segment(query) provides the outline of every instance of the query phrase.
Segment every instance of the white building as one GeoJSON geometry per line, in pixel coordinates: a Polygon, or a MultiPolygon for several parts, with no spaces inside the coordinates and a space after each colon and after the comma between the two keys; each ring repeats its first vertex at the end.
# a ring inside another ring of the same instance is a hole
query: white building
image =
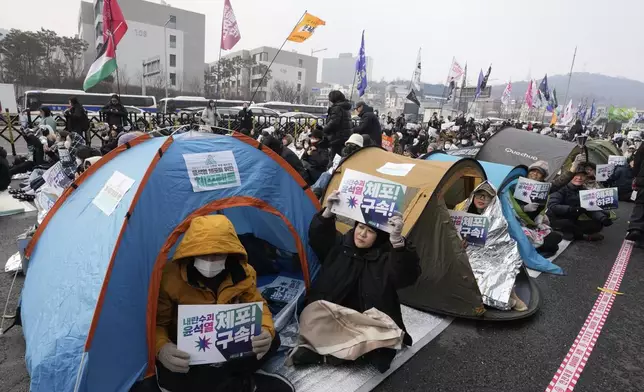
{"type": "MultiPolygon", "coordinates": [[[[128,25],[128,31],[119,44],[116,52],[120,79],[134,85],[140,85],[145,76],[145,84],[149,87],[163,88],[167,79],[169,88],[182,91],[201,92],[203,88],[203,67],[205,55],[205,15],[142,0],[127,0],[119,3],[128,25]]],[[[90,44],[82,59],[85,72],[95,59],[102,44],[102,16],[103,0],[95,0],[91,3],[82,0],[78,24],[78,35],[90,44]]]]}
{"type": "MultiPolygon", "coordinates": [[[[356,72],[356,65],[358,58],[353,56],[352,53],[342,53],[336,58],[324,58],[322,68],[322,82],[331,84],[350,85],[353,83],[353,79],[356,72]]],[[[373,73],[373,59],[367,55],[366,59],[367,63],[367,81],[371,80],[373,73]]]]}

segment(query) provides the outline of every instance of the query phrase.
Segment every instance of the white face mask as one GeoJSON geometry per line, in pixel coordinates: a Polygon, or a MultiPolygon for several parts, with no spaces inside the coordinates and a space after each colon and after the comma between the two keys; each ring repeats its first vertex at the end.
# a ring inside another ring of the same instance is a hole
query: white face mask
{"type": "Polygon", "coordinates": [[[203,276],[207,278],[211,278],[217,275],[222,272],[225,268],[225,263],[227,256],[226,254],[216,254],[218,255],[204,256],[203,258],[199,257],[195,257],[194,266],[203,276]]]}
{"type": "Polygon", "coordinates": [[[71,145],[71,141],[65,141],[64,143],[64,147],[68,149],[69,149],[71,145]]]}
{"type": "Polygon", "coordinates": [[[450,149],[451,148],[451,144],[445,144],[444,147],[446,149],[450,149]]]}

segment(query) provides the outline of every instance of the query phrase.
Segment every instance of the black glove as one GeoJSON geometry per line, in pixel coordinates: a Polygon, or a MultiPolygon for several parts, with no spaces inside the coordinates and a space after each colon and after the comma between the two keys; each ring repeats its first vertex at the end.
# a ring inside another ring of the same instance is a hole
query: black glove
{"type": "Polygon", "coordinates": [[[613,223],[613,222],[610,218],[606,217],[605,218],[601,220],[601,224],[605,227],[608,227],[612,225],[613,223]]]}
{"type": "Polygon", "coordinates": [[[570,211],[570,214],[575,217],[578,217],[583,214],[587,212],[586,209],[579,207],[572,207],[570,211]]]}

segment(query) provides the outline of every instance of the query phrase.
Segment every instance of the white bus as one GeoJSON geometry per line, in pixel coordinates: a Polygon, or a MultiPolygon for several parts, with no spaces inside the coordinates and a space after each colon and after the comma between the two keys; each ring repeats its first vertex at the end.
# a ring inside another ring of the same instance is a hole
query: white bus
{"type": "Polygon", "coordinates": [[[267,108],[280,112],[281,114],[285,113],[298,112],[306,113],[314,115],[318,117],[324,117],[327,115],[328,107],[322,106],[299,104],[294,104],[286,102],[278,102],[270,101],[272,102],[260,103],[255,106],[259,106],[267,108]]]}
{"type": "MultiPolygon", "coordinates": [[[[65,110],[69,107],[69,98],[76,97],[80,103],[89,112],[98,112],[104,105],[108,104],[112,94],[104,93],[87,93],[81,90],[48,89],[46,90],[36,90],[26,91],[21,99],[21,103],[26,110],[37,113],[41,107],[47,107],[53,112],[61,112],[65,110]]],[[[120,96],[121,103],[125,106],[131,106],[139,108],[146,112],[156,112],[157,108],[155,96],[130,95],[122,94],[120,96]]]]}
{"type": "MultiPolygon", "coordinates": [[[[163,113],[174,113],[187,108],[206,107],[210,99],[204,97],[186,96],[177,96],[179,97],[163,98],[159,100],[158,112],[163,113]]],[[[238,100],[233,100],[219,99],[215,101],[218,108],[228,108],[237,106],[241,106],[248,101],[238,100]]]]}

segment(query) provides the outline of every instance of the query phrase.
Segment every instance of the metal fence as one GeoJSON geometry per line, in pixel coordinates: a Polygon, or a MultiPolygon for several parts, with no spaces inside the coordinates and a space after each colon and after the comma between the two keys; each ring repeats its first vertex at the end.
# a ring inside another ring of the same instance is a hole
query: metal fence
{"type": "MultiPolygon", "coordinates": [[[[176,127],[184,125],[203,125],[199,113],[164,114],[158,113],[129,113],[127,120],[130,129],[148,132],[163,128],[176,127]]],[[[282,135],[289,134],[295,137],[308,128],[313,130],[317,125],[324,126],[326,119],[306,118],[292,118],[272,116],[260,116],[253,116],[253,131],[258,134],[268,127],[273,127],[278,134],[282,135]]],[[[40,116],[32,117],[28,115],[22,117],[17,114],[11,114],[7,112],[0,115],[0,142],[4,141],[9,144],[13,155],[17,155],[16,144],[24,143],[24,134],[26,129],[33,129],[37,127],[41,120],[40,116]]],[[[99,146],[103,144],[108,128],[105,123],[104,113],[98,115],[89,117],[90,126],[83,136],[89,145],[99,146]]],[[[236,116],[224,116],[218,118],[218,127],[232,131],[242,131],[241,120],[236,116]]],[[[54,115],[59,130],[66,129],[67,125],[65,117],[58,115],[54,115]]],[[[357,125],[355,119],[353,125],[357,125]]]]}

